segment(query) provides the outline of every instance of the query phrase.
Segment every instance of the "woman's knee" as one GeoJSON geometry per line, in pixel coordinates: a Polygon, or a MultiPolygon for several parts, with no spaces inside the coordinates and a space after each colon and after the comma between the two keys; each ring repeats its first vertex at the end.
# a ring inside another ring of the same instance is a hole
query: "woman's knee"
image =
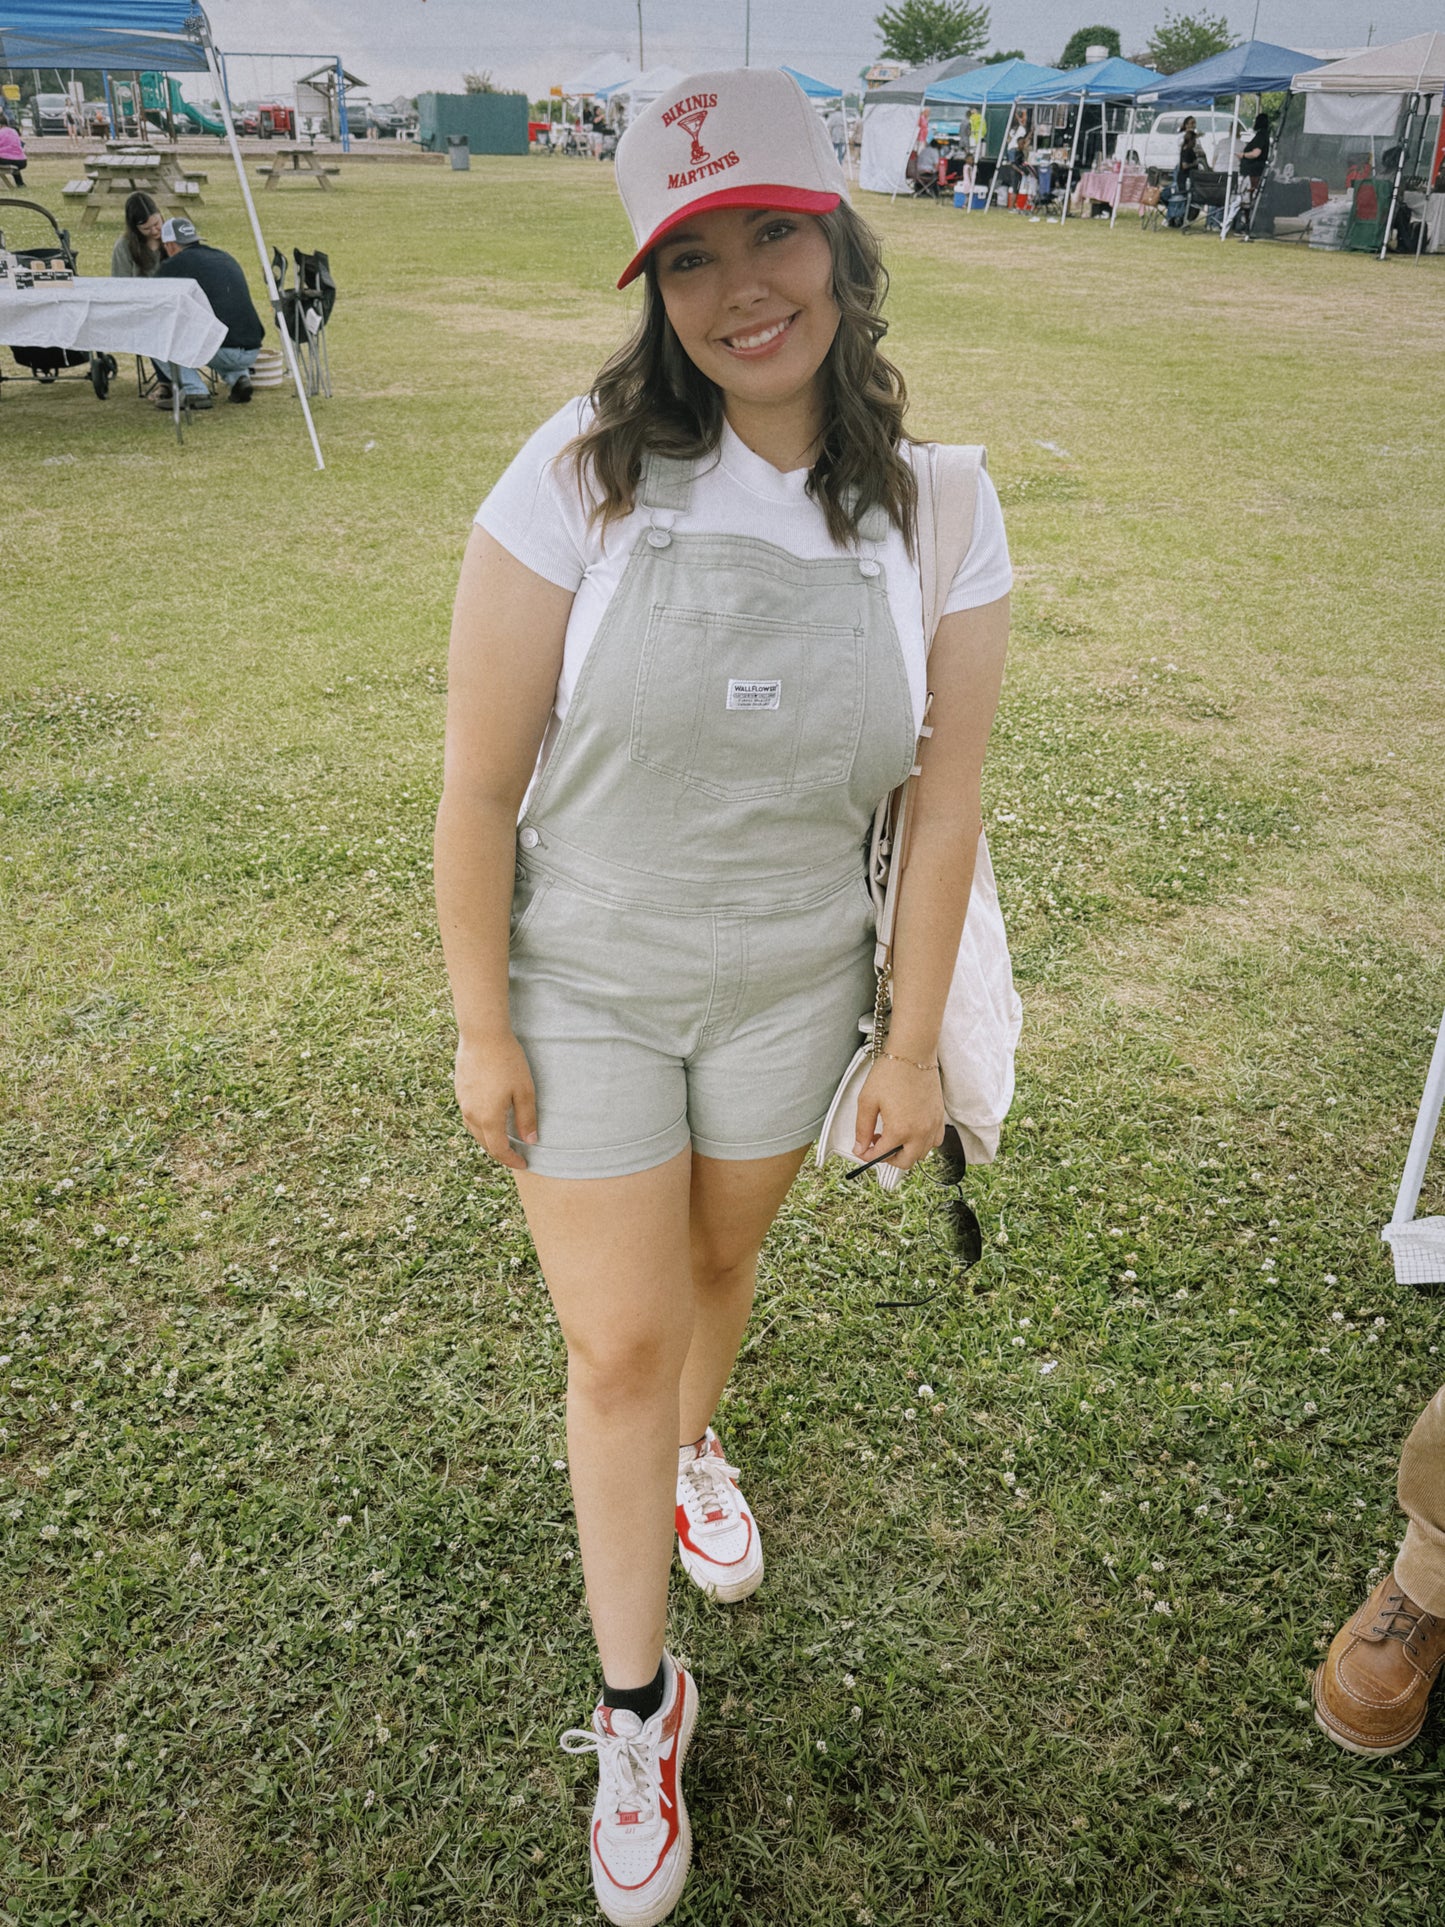
{"type": "Polygon", "coordinates": [[[675,1400],[687,1349],[680,1333],[599,1333],[568,1338],[568,1394],[599,1410],[636,1409],[652,1398],[675,1400]]]}

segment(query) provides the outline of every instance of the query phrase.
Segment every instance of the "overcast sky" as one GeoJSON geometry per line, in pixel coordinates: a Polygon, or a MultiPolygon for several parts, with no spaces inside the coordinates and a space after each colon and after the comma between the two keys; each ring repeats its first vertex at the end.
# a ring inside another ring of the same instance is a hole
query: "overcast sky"
{"type": "MultiPolygon", "coordinates": [[[[401,91],[458,90],[464,69],[490,69],[498,83],[535,93],[578,79],[592,58],[613,51],[638,59],[637,0],[544,0],[542,5],[492,0],[233,0],[208,0],[208,12],[220,48],[317,55],[339,54],[379,100],[401,91]]],[[[793,64],[831,82],[851,82],[879,52],[875,18],[884,0],[751,0],[752,64],[793,64]]],[[[1441,0],[1259,0],[1257,37],[1300,48],[1349,48],[1364,45],[1373,25],[1376,44],[1441,27],[1441,0]]],[[[1141,50],[1170,0],[994,0],[991,47],[1022,48],[1031,59],[1053,63],[1075,27],[1103,20],[1119,28],[1126,54],[1141,50]]],[[[743,64],[746,0],[641,0],[645,59],[690,68],[743,64]]],[[[1174,11],[1222,12],[1241,37],[1250,33],[1256,0],[1173,0],[1174,11]]],[[[263,62],[233,68],[232,89],[240,98],[283,85],[283,65],[269,78],[263,62]]]]}

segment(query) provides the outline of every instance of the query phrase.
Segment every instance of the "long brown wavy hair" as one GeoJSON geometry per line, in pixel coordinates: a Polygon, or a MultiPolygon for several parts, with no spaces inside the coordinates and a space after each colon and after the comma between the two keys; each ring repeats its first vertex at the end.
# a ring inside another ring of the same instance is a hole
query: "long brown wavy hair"
{"type": "MultiPolygon", "coordinates": [[[[841,547],[856,541],[867,511],[880,506],[912,550],[918,492],[911,467],[901,452],[907,397],[903,376],[879,349],[888,326],[881,313],[889,280],[874,233],[845,201],[836,209],[815,217],[829,242],[833,267],[832,290],[841,320],[823,366],[823,430],[806,489],[823,509],[830,538],[841,547]]],[[[569,446],[580,479],[588,471],[597,497],[594,515],[604,527],[633,511],[644,453],[687,459],[714,453],[720,442],[724,417],[723,392],[690,361],[667,318],[653,259],[648,257],[640,323],[630,340],[604,364],[590,391],[595,420],[569,446]]]]}

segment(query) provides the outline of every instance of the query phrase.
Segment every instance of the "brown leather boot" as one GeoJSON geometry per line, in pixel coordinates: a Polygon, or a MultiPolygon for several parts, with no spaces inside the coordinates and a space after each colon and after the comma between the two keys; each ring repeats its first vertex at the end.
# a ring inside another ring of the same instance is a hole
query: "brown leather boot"
{"type": "Polygon", "coordinates": [[[1413,1741],[1423,1725],[1430,1691],[1445,1661],[1445,1618],[1428,1613],[1402,1591],[1391,1574],[1381,1581],[1351,1620],[1337,1633],[1313,1681],[1316,1722],[1336,1745],[1367,1758],[1395,1753],[1413,1741]]]}

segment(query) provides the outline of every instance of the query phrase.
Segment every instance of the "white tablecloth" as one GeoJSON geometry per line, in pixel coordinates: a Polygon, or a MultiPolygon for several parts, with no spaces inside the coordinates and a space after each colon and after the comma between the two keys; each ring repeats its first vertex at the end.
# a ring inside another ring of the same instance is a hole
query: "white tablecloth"
{"type": "Polygon", "coordinates": [[[216,317],[198,284],[191,280],[79,277],[69,282],[38,284],[30,289],[16,289],[10,281],[0,283],[0,342],[8,346],[51,347],[138,354],[193,367],[203,366],[225,341],[226,328],[216,317]]]}

